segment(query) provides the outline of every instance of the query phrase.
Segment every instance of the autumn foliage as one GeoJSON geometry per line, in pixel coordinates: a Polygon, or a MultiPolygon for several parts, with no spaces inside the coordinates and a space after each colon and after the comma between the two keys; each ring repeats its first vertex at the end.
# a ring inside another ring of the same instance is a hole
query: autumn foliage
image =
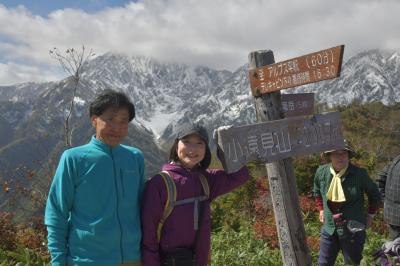
{"type": "MultiPolygon", "coordinates": [[[[227,256],[232,256],[232,261],[239,261],[237,256],[249,256],[256,258],[259,251],[254,251],[254,244],[263,249],[277,261],[275,256],[279,251],[279,238],[277,232],[268,181],[266,173],[260,174],[255,171],[256,166],[249,165],[253,178],[243,186],[235,191],[217,199],[212,205],[212,235],[219,245],[230,242],[225,241],[229,236],[236,233],[247,240],[239,243],[236,238],[232,238],[238,245],[232,248],[232,255],[228,255],[228,248],[221,250],[214,246],[212,252],[214,259],[218,256],[227,261],[227,256]],[[242,252],[237,255],[236,251],[242,252]],[[275,252],[273,257],[271,252],[275,252]]],[[[341,113],[344,135],[352,144],[356,152],[356,156],[352,159],[354,163],[367,169],[372,178],[392,158],[400,153],[400,104],[392,106],[385,106],[380,103],[360,104],[356,102],[349,106],[337,107],[341,113]]],[[[25,197],[31,206],[39,206],[43,211],[45,199],[45,195],[37,193],[14,180],[1,180],[0,187],[1,193],[15,200],[9,202],[16,204],[14,213],[6,212],[0,213],[0,261],[5,259],[10,263],[5,265],[14,265],[20,260],[11,254],[19,253],[21,249],[33,251],[42,261],[49,262],[49,256],[46,245],[46,230],[43,224],[43,217],[35,218],[31,217],[28,221],[16,221],[17,212],[24,212],[27,204],[18,204],[21,197],[25,197]]],[[[298,191],[300,207],[305,228],[308,246],[315,261],[319,248],[319,237],[321,225],[311,192],[315,170],[322,161],[318,154],[293,158],[293,162],[298,191]]],[[[372,265],[372,255],[382,244],[387,236],[387,228],[384,222],[381,210],[376,217],[372,229],[367,231],[369,236],[364,250],[364,254],[368,265],[372,265]]],[[[37,179],[37,173],[26,170],[23,173],[26,180],[31,181],[37,179]]],[[[279,264],[258,264],[253,265],[281,265],[279,264]]],[[[26,265],[48,265],[43,263],[26,265]]]]}
{"type": "MultiPolygon", "coordinates": [[[[49,260],[50,257],[47,248],[47,242],[46,240],[47,232],[44,225],[42,217],[35,217],[31,219],[28,223],[20,224],[15,224],[13,221],[13,215],[10,213],[0,213],[0,250],[11,251],[15,251],[19,248],[29,249],[31,251],[44,259],[42,260],[49,260]]],[[[12,256],[10,259],[13,260],[12,256]]]]}

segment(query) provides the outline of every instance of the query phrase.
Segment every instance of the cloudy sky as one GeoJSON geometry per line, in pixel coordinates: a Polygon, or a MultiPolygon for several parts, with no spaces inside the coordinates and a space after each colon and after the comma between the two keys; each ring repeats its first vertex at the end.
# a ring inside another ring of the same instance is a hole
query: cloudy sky
{"type": "Polygon", "coordinates": [[[48,51],[54,46],[62,50],[73,47],[78,49],[83,45],[92,49],[98,55],[107,52],[115,52],[136,55],[150,56],[160,60],[179,62],[192,65],[203,65],[218,69],[225,69],[233,71],[247,62],[249,52],[257,50],[268,49],[274,52],[276,62],[344,44],[345,48],[344,55],[345,59],[359,52],[375,48],[400,51],[400,0],[394,0],[204,0],[139,0],[135,1],[119,0],[0,0],[0,86],[31,81],[45,81],[61,79],[66,76],[55,60],[50,57],[48,51]]]}

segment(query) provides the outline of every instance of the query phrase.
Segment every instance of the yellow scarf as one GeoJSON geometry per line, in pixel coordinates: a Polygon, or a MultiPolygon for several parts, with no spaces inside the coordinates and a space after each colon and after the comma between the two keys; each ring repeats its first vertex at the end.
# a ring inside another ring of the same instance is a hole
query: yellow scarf
{"type": "Polygon", "coordinates": [[[337,173],[335,171],[331,165],[330,170],[330,171],[333,176],[326,197],[327,195],[327,200],[329,200],[333,202],[342,202],[346,201],[346,200],[341,183],[341,178],[345,173],[348,167],[348,166],[337,173]]]}

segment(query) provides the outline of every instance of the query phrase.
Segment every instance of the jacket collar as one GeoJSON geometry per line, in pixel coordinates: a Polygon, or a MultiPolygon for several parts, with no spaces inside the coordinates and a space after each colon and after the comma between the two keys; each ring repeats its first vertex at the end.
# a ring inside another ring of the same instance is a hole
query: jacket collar
{"type": "MultiPolygon", "coordinates": [[[[350,161],[347,169],[345,173],[342,177],[342,179],[341,177],[342,182],[347,178],[353,176],[353,175],[356,171],[356,168],[350,161]]],[[[330,162],[329,166],[331,167],[332,165],[330,162]]],[[[330,174],[331,176],[333,175],[331,174],[330,174]]]]}
{"type": "Polygon", "coordinates": [[[171,163],[164,164],[162,168],[163,171],[167,171],[174,172],[181,175],[186,175],[192,173],[197,173],[203,171],[201,170],[196,168],[194,169],[190,169],[186,168],[179,164],[174,162],[169,162],[171,163]]]}
{"type": "Polygon", "coordinates": [[[91,139],[90,143],[100,150],[104,151],[104,152],[108,153],[112,152],[113,153],[120,149],[121,147],[121,145],[120,144],[116,145],[118,146],[112,147],[109,145],[96,138],[96,137],[94,134],[91,139]]]}

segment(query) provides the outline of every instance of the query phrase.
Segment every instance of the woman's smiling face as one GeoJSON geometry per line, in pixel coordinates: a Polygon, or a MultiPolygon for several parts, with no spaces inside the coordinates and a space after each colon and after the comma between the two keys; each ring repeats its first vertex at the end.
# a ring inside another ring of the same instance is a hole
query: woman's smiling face
{"type": "Polygon", "coordinates": [[[347,167],[349,163],[349,154],[347,150],[338,150],[330,153],[330,159],[334,170],[338,172],[347,167]]]}
{"type": "Polygon", "coordinates": [[[186,168],[193,168],[199,164],[204,158],[206,151],[206,144],[203,139],[196,134],[191,134],[179,140],[177,147],[177,154],[181,164],[186,168]]]}

